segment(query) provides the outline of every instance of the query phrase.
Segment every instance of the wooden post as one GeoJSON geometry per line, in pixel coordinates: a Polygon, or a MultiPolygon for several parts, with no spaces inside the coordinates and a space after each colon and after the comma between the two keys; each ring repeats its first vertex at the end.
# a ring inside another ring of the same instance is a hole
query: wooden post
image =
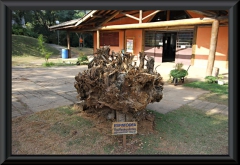
{"type": "Polygon", "coordinates": [[[70,42],[69,31],[67,31],[67,39],[68,53],[68,58],[71,58],[71,51],[70,42]]]}
{"type": "Polygon", "coordinates": [[[214,76],[217,77],[218,77],[219,73],[219,68],[215,67],[214,70],[214,76]]]}
{"type": "Polygon", "coordinates": [[[210,47],[208,59],[207,69],[206,72],[206,76],[211,76],[212,74],[215,58],[216,49],[217,43],[218,34],[219,26],[219,22],[218,20],[214,20],[212,24],[212,30],[211,34],[210,47]]]}
{"type": "Polygon", "coordinates": [[[126,134],[123,134],[123,147],[126,148],[126,134]]]}
{"type": "MultiPolygon", "coordinates": [[[[125,122],[126,120],[126,114],[124,114],[118,111],[116,111],[116,118],[117,122],[125,122]]],[[[126,148],[126,134],[123,134],[123,147],[126,148]]]]}
{"type": "MultiPolygon", "coordinates": [[[[142,29],[142,46],[141,51],[143,51],[144,53],[145,49],[145,31],[146,30],[142,29]]],[[[138,60],[138,59],[137,58],[137,60],[138,60]]]]}
{"type": "Polygon", "coordinates": [[[123,48],[125,52],[126,50],[126,30],[123,30],[123,34],[124,32],[123,36],[124,40],[123,38],[123,46],[124,44],[123,48]]]}
{"type": "Polygon", "coordinates": [[[141,25],[142,21],[142,10],[139,10],[139,22],[141,25]]]}
{"type": "Polygon", "coordinates": [[[196,49],[196,45],[197,31],[197,26],[194,26],[193,39],[192,43],[193,41],[192,46],[192,50],[191,63],[192,67],[194,64],[196,49]]]}
{"type": "Polygon", "coordinates": [[[170,10],[167,10],[167,16],[166,20],[169,21],[170,19],[170,10]]]}
{"type": "Polygon", "coordinates": [[[97,30],[97,49],[101,48],[100,47],[100,43],[99,30],[97,30]]]}

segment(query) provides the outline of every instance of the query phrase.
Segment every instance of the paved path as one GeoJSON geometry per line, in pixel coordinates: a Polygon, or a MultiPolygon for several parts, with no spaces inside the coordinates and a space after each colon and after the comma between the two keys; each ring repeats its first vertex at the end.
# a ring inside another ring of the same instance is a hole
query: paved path
{"type": "Polygon", "coordinates": [[[182,106],[187,104],[188,105],[197,109],[203,110],[209,113],[221,113],[227,115],[228,115],[228,107],[224,105],[221,105],[216,103],[212,103],[205,101],[204,101],[197,99],[199,96],[205,93],[210,93],[207,91],[199,89],[194,88],[196,89],[180,86],[168,85],[164,85],[163,95],[163,99],[159,102],[151,103],[147,106],[147,109],[155,110],[156,111],[163,114],[177,109],[182,106]]]}
{"type": "MultiPolygon", "coordinates": [[[[12,68],[12,117],[17,117],[23,115],[58,107],[73,104],[78,102],[76,89],[74,87],[75,75],[82,71],[87,69],[87,66],[70,66],[68,67],[42,68],[12,68]]],[[[221,113],[228,114],[228,107],[223,105],[201,101],[197,99],[200,95],[208,92],[200,89],[194,89],[181,86],[175,86],[171,84],[165,84],[163,92],[163,99],[158,103],[149,104],[147,107],[149,109],[155,110],[161,113],[166,113],[174,110],[178,108],[183,105],[187,104],[193,107],[214,113],[221,113]]],[[[160,73],[169,73],[168,70],[164,72],[163,68],[159,67],[160,73]]],[[[163,80],[167,80],[168,77],[165,76],[163,80]]]]}
{"type": "Polygon", "coordinates": [[[68,67],[48,68],[13,68],[12,71],[12,117],[14,117],[22,115],[58,107],[72,104],[79,100],[76,99],[77,93],[74,87],[74,81],[75,81],[74,77],[81,71],[82,71],[88,68],[85,66],[76,66],[72,67],[68,67]]]}

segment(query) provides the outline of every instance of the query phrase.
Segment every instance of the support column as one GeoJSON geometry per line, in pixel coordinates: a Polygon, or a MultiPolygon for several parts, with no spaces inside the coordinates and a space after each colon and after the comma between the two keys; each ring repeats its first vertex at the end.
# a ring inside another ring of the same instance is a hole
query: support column
{"type": "Polygon", "coordinates": [[[68,54],[68,58],[71,58],[71,53],[70,40],[69,33],[71,32],[67,31],[67,40],[68,54]]]}
{"type": "Polygon", "coordinates": [[[197,26],[194,26],[193,38],[192,45],[192,50],[191,63],[192,67],[194,64],[196,50],[196,45],[197,31],[197,26]]]}
{"type": "Polygon", "coordinates": [[[143,51],[144,53],[145,47],[145,29],[142,29],[142,44],[141,53],[143,51]]]}
{"type": "Polygon", "coordinates": [[[100,43],[99,30],[97,30],[97,49],[101,48],[100,47],[100,43]]]}
{"type": "Polygon", "coordinates": [[[139,10],[139,23],[142,23],[142,10],[139,10]]]}
{"type": "Polygon", "coordinates": [[[170,10],[167,10],[167,16],[166,20],[169,21],[170,19],[170,10]]]}
{"type": "Polygon", "coordinates": [[[214,65],[215,57],[217,42],[218,35],[219,25],[219,20],[214,20],[212,24],[212,30],[211,34],[210,47],[208,59],[207,69],[206,72],[206,76],[211,76],[212,74],[213,69],[214,65]]]}
{"type": "Polygon", "coordinates": [[[124,28],[123,33],[124,33],[123,36],[123,47],[125,53],[126,50],[126,30],[124,28]]]}

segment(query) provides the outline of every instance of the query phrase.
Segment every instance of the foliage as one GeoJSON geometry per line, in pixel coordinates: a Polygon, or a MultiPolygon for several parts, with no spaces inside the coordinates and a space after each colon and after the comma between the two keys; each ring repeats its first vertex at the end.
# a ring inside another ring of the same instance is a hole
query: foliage
{"type": "Polygon", "coordinates": [[[205,77],[205,81],[208,83],[217,83],[218,80],[222,80],[224,77],[224,75],[220,74],[216,77],[217,76],[207,76],[205,77]]]}
{"type": "Polygon", "coordinates": [[[52,62],[46,62],[41,65],[45,67],[50,67],[56,65],[52,62]]]}
{"type": "Polygon", "coordinates": [[[80,52],[80,55],[79,55],[77,63],[76,62],[77,65],[86,64],[88,63],[88,58],[84,53],[80,52]]]}
{"type": "Polygon", "coordinates": [[[187,70],[186,70],[182,68],[183,66],[183,64],[182,63],[178,63],[175,65],[175,69],[171,70],[170,72],[170,76],[176,78],[181,78],[187,76],[188,74],[187,70]]]}
{"type": "Polygon", "coordinates": [[[65,66],[73,66],[74,64],[69,63],[71,64],[56,62],[58,63],[50,62],[46,62],[41,65],[44,67],[51,67],[56,66],[54,67],[65,66]]]}
{"type": "Polygon", "coordinates": [[[49,58],[52,54],[52,52],[48,52],[46,49],[44,39],[42,34],[40,34],[38,38],[38,48],[42,56],[44,56],[46,63],[47,63],[49,58]]]}
{"type": "Polygon", "coordinates": [[[12,28],[12,34],[21,35],[23,35],[23,28],[21,26],[17,25],[13,25],[12,28]]]}
{"type": "Polygon", "coordinates": [[[224,75],[220,74],[218,76],[218,80],[222,80],[224,77],[224,75]]]}
{"type": "MultiPolygon", "coordinates": [[[[78,19],[82,17],[90,11],[87,10],[13,10],[12,13],[12,20],[14,21],[14,25],[12,27],[12,34],[30,36],[36,38],[38,37],[38,34],[43,34],[43,36],[47,36],[45,43],[51,43],[58,44],[58,35],[57,31],[51,31],[47,28],[54,25],[56,25],[56,21],[57,19],[60,23],[74,19],[78,19]]],[[[85,41],[84,43],[84,47],[93,47],[93,39],[92,34],[87,34],[87,33],[82,35],[85,41]]],[[[66,36],[66,32],[64,31],[59,31],[59,41],[60,45],[66,45],[67,43],[66,36]]],[[[78,37],[74,34],[76,33],[70,33],[70,41],[71,41],[70,45],[76,47],[77,47],[79,43],[78,41],[78,37]]]]}
{"type": "Polygon", "coordinates": [[[25,28],[24,33],[25,36],[29,36],[32,37],[37,38],[38,34],[33,31],[33,27],[31,23],[29,22],[27,23],[26,24],[26,28],[25,26],[24,30],[25,28]]]}
{"type": "Polygon", "coordinates": [[[175,66],[175,70],[182,70],[183,64],[184,63],[177,63],[175,66]]]}
{"type": "Polygon", "coordinates": [[[30,30],[32,29],[28,29],[30,28],[26,26],[24,27],[20,26],[15,24],[15,25],[12,26],[12,34],[18,35],[22,35],[34,37],[37,35],[32,31],[30,30]]]}
{"type": "Polygon", "coordinates": [[[83,62],[83,61],[87,61],[88,59],[86,55],[84,53],[80,52],[80,54],[78,58],[78,61],[83,62]]]}
{"type": "Polygon", "coordinates": [[[218,79],[216,78],[218,77],[212,76],[206,76],[205,79],[206,82],[209,83],[216,83],[218,79]]]}

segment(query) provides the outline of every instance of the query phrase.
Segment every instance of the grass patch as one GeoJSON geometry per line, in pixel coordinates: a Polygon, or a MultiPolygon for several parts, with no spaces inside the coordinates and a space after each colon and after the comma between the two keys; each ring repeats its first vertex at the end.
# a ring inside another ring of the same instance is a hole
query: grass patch
{"type": "Polygon", "coordinates": [[[50,62],[46,62],[41,65],[44,67],[54,67],[67,66],[73,66],[76,64],[71,63],[67,64],[69,63],[58,63],[50,62]]]}
{"type": "Polygon", "coordinates": [[[52,131],[57,134],[61,136],[65,136],[69,135],[70,131],[71,131],[71,127],[69,125],[65,125],[65,124],[61,122],[57,122],[52,126],[51,127],[51,131],[52,131]]]}
{"type": "Polygon", "coordinates": [[[70,107],[66,106],[62,107],[60,107],[56,110],[59,111],[61,113],[65,114],[70,115],[70,116],[74,114],[74,110],[70,107]]]}
{"type": "Polygon", "coordinates": [[[30,56],[12,56],[12,66],[24,66],[33,67],[37,65],[38,63],[39,65],[40,67],[41,65],[41,64],[45,62],[44,58],[40,57],[30,56]]]}
{"type": "MultiPolygon", "coordinates": [[[[28,56],[41,57],[41,54],[39,50],[38,49],[38,40],[34,38],[26,36],[18,35],[12,35],[12,56],[28,56]]],[[[47,44],[45,44],[47,52],[48,51],[53,53],[53,55],[59,55],[59,51],[57,49],[53,48],[47,44]]]]}
{"type": "Polygon", "coordinates": [[[220,114],[216,115],[208,115],[201,111],[196,109],[193,109],[188,106],[183,106],[177,110],[166,114],[165,115],[154,112],[155,115],[158,120],[156,122],[156,129],[158,133],[154,135],[144,136],[140,134],[140,138],[143,143],[141,150],[137,150],[138,154],[215,154],[226,154],[228,146],[228,117],[220,114]]]}
{"type": "Polygon", "coordinates": [[[228,106],[228,94],[221,94],[211,93],[207,93],[202,95],[197,99],[201,100],[206,101],[213,103],[222,104],[228,106]]]}
{"type": "Polygon", "coordinates": [[[210,91],[210,93],[205,94],[201,95],[198,99],[205,101],[206,101],[214,103],[222,104],[228,106],[228,85],[220,85],[216,83],[209,83],[200,81],[196,81],[194,82],[183,84],[183,86],[195,88],[198,88],[210,91]]]}
{"type": "Polygon", "coordinates": [[[85,48],[85,47],[80,50],[79,47],[71,47],[71,51],[73,56],[78,57],[80,53],[82,53],[86,55],[93,55],[94,53],[93,48],[85,48]]]}
{"type": "MultiPolygon", "coordinates": [[[[101,134],[99,133],[94,131],[90,132],[89,131],[84,133],[87,135],[81,136],[81,138],[75,138],[71,140],[70,139],[67,143],[68,146],[72,146],[74,145],[79,147],[79,145],[82,145],[86,147],[87,145],[91,144],[95,144],[99,135],[101,134]]],[[[94,150],[91,151],[94,152],[94,150]]]]}
{"type": "MultiPolygon", "coordinates": [[[[58,58],[61,58],[61,52],[52,45],[46,44],[44,44],[46,48],[46,51],[52,53],[52,54],[48,61],[50,63],[46,63],[44,57],[43,57],[38,49],[38,40],[35,38],[19,35],[12,35],[12,66],[34,67],[50,67],[55,66],[53,67],[64,66],[71,66],[76,65],[76,62],[68,63],[60,62],[58,58]]],[[[77,58],[79,55],[79,53],[82,53],[86,55],[93,55],[93,49],[91,48],[84,48],[81,50],[78,48],[71,47],[71,52],[72,58],[77,58]]],[[[85,62],[80,64],[82,65],[86,65],[89,63],[85,62]]]]}
{"type": "Polygon", "coordinates": [[[219,85],[215,83],[210,83],[199,81],[195,81],[195,82],[183,84],[183,86],[195,88],[199,88],[210,91],[214,93],[221,94],[228,94],[228,85],[219,85]]]}
{"type": "MultiPolygon", "coordinates": [[[[150,134],[127,135],[127,147],[125,151],[122,146],[122,136],[113,136],[96,127],[99,123],[95,120],[81,115],[81,113],[75,113],[74,109],[70,106],[66,106],[36,113],[26,116],[13,119],[12,128],[12,154],[85,154],[89,155],[94,154],[171,154],[202,154],[210,155],[213,154],[228,154],[228,117],[222,114],[207,114],[200,110],[192,108],[186,105],[176,110],[166,114],[161,114],[152,110],[155,116],[155,132],[150,134]]],[[[111,127],[109,126],[109,130],[111,131],[111,127]]],[[[104,124],[105,123],[101,123],[100,126],[104,124]]]]}

